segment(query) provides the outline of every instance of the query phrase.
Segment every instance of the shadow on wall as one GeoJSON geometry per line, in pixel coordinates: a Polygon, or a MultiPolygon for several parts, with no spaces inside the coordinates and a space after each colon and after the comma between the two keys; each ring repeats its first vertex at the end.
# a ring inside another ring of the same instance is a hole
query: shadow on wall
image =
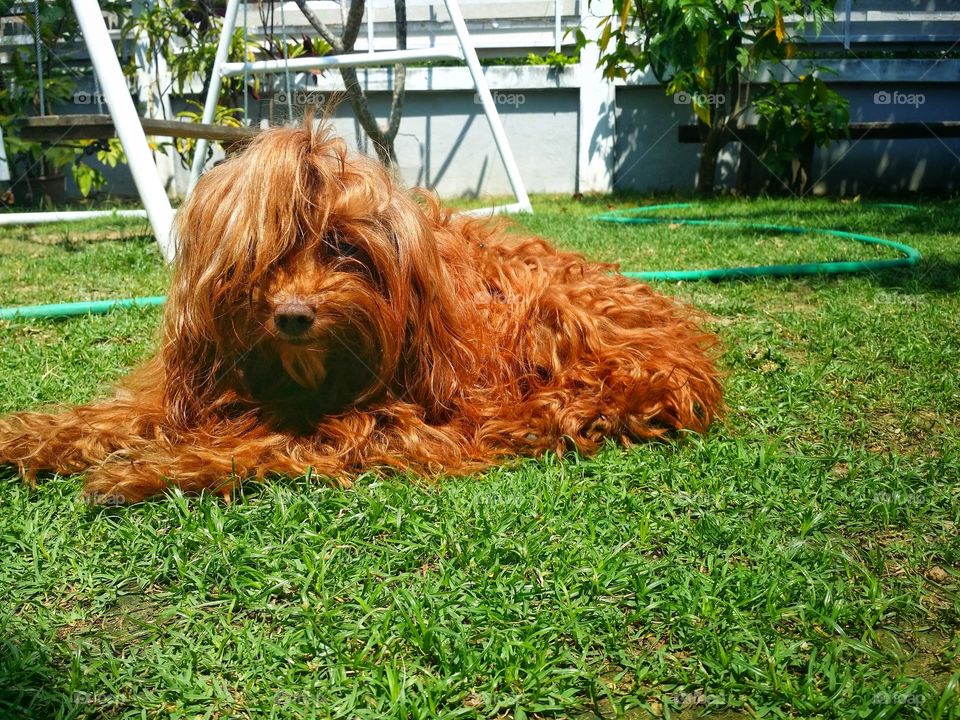
{"type": "MultiPolygon", "coordinates": [[[[396,146],[402,178],[409,184],[435,188],[444,198],[511,195],[512,191],[483,111],[472,89],[409,93],[396,146]]],[[[677,127],[695,121],[690,105],[665,94],[661,86],[633,86],[616,88],[614,184],[615,190],[648,192],[691,191],[696,185],[700,147],[695,144],[680,144],[677,127]]],[[[960,139],[930,139],[841,141],[816,152],[812,175],[814,193],[844,195],[914,192],[939,193],[960,191],[960,139]]],[[[528,192],[571,193],[577,189],[579,98],[576,87],[529,90],[494,91],[494,98],[528,192]]],[[[851,121],[933,122],[957,119],[956,85],[945,83],[897,83],[878,82],[836,85],[849,100],[851,121]]],[[[351,144],[369,152],[368,142],[353,117],[348,103],[342,103],[334,119],[335,127],[351,144]]],[[[719,156],[717,187],[734,188],[740,145],[731,142],[719,156]]],[[[110,194],[135,197],[135,188],[127,168],[105,169],[110,194]]],[[[286,121],[287,107],[266,98],[250,108],[252,121],[268,117],[281,125],[286,121]]],[[[382,119],[389,108],[389,93],[373,93],[371,108],[382,119]]],[[[174,183],[182,195],[186,188],[190,170],[178,160],[174,183]]],[[[294,117],[315,104],[317,93],[297,93],[306,101],[293,107],[294,117]]],[[[602,148],[608,128],[600,126],[589,143],[602,148]]],[[[74,112],[84,109],[76,105],[61,112],[74,112]]],[[[71,182],[70,195],[79,196],[71,182]]]]}
{"type": "MultiPolygon", "coordinates": [[[[674,97],[666,96],[661,86],[643,86],[639,87],[618,87],[616,97],[617,106],[614,181],[615,189],[644,192],[677,190],[690,192],[696,185],[700,147],[695,144],[681,144],[678,140],[678,126],[696,121],[690,105],[676,102],[674,97]]],[[[718,187],[733,187],[738,155],[737,146],[730,144],[721,153],[718,164],[718,187]]]]}
{"type": "Polygon", "coordinates": [[[931,135],[931,139],[864,140],[839,142],[817,152],[814,159],[813,177],[818,178],[813,187],[813,193],[847,196],[877,194],[885,195],[915,192],[930,193],[950,193],[960,190],[960,139],[954,138],[937,139],[931,135]]]}
{"type": "MultiPolygon", "coordinates": [[[[859,194],[950,193],[960,191],[960,138],[938,138],[930,131],[915,139],[838,141],[815,152],[812,176],[812,193],[846,196],[859,194]]],[[[658,87],[618,87],[615,189],[639,191],[690,190],[695,186],[700,146],[677,143],[677,126],[695,122],[688,105],[677,104],[658,87]]],[[[959,119],[955,86],[938,83],[878,82],[857,84],[837,84],[838,89],[849,101],[851,122],[932,123],[959,119]]],[[[716,186],[727,189],[734,187],[740,146],[733,142],[721,153],[716,186]]]]}
{"type": "MultiPolygon", "coordinates": [[[[915,192],[948,193],[960,190],[960,138],[938,138],[928,128],[922,137],[913,139],[841,141],[818,151],[814,159],[814,192],[821,194],[855,195],[860,194],[889,194],[915,192]]],[[[920,124],[955,120],[959,120],[955,86],[941,83],[906,83],[901,81],[878,82],[840,86],[842,94],[850,101],[850,122],[883,122],[920,124]]]]}
{"type": "MultiPolygon", "coordinates": [[[[483,109],[472,90],[427,93],[409,93],[405,105],[404,116],[395,146],[402,177],[406,183],[436,189],[442,197],[511,196],[512,190],[483,109]]],[[[528,192],[555,193],[573,192],[577,175],[576,158],[578,97],[574,89],[493,91],[494,99],[508,139],[528,192]]],[[[364,149],[366,140],[353,121],[348,107],[340,107],[334,126],[350,143],[364,149]]],[[[382,118],[388,109],[388,95],[376,94],[371,104],[373,111],[382,118]]]]}

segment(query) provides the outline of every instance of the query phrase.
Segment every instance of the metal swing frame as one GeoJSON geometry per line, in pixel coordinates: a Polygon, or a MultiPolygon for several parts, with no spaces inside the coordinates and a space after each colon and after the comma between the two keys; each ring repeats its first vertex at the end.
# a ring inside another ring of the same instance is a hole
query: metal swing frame
{"type": "MultiPolygon", "coordinates": [[[[329,56],[233,63],[227,62],[227,56],[236,25],[237,15],[242,0],[228,0],[201,122],[213,123],[223,78],[282,72],[353,67],[364,67],[433,60],[457,60],[467,65],[511,186],[517,203],[473,212],[532,212],[530,201],[476,51],[466,25],[458,0],[443,0],[458,40],[457,46],[381,51],[374,51],[370,40],[368,51],[329,56]]],[[[194,186],[202,173],[209,143],[201,138],[197,145],[192,166],[190,188],[194,186]]],[[[373,36],[372,3],[366,5],[368,40],[373,36]]]]}
{"type": "MultiPolygon", "coordinates": [[[[164,259],[171,262],[177,253],[172,231],[174,212],[162,184],[142,126],[97,0],[71,0],[97,78],[100,84],[138,192],[144,206],[144,211],[91,211],[0,214],[0,225],[81,220],[116,215],[147,216],[164,259]]],[[[451,59],[466,63],[516,199],[512,204],[472,211],[471,213],[532,212],[530,201],[465,22],[458,0],[443,0],[458,39],[458,46],[386,51],[372,51],[321,57],[234,63],[227,62],[229,47],[236,26],[237,14],[242,0],[228,0],[201,122],[212,124],[224,77],[327,68],[374,66],[428,60],[451,59]]],[[[199,139],[191,168],[190,189],[197,182],[207,161],[208,139],[199,139]]],[[[372,28],[372,6],[367,4],[368,29],[372,28]]]]}

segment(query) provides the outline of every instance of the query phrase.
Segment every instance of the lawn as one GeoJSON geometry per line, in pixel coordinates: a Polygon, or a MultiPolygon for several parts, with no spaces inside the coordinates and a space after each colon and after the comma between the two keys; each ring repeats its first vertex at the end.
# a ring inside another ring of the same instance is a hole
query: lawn
{"type": "MultiPolygon", "coordinates": [[[[0,470],[0,718],[247,718],[624,717],[958,718],[960,708],[960,201],[925,201],[914,210],[833,201],[715,201],[685,213],[744,221],[839,228],[906,241],[925,255],[918,268],[860,275],[655,285],[706,310],[722,340],[728,412],[708,435],[625,449],[609,445],[596,458],[550,457],[432,486],[410,477],[368,477],[346,491],[301,478],[248,486],[229,506],[218,498],[175,495],[131,507],[90,507],[80,499],[81,477],[55,478],[29,490],[8,470],[0,470]]],[[[591,214],[655,200],[619,197],[573,200],[541,197],[521,225],[589,255],[637,270],[893,256],[891,252],[830,238],[749,229],[598,225],[591,214]]],[[[0,230],[0,305],[163,294],[167,277],[144,222],[0,230]]],[[[143,309],[90,318],[0,323],[1,411],[94,398],[153,348],[161,313],[143,309]]]]}

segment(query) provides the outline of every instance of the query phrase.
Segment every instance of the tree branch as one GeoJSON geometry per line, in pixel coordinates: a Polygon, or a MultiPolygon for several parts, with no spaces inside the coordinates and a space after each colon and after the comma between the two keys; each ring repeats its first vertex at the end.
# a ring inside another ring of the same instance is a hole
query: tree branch
{"type": "Polygon", "coordinates": [[[365,4],[365,0],[351,0],[346,23],[343,29],[343,52],[353,52],[355,43],[359,32],[364,12],[365,4]]]}
{"type": "MultiPolygon", "coordinates": [[[[359,81],[356,68],[344,67],[339,68],[355,117],[373,144],[379,160],[387,167],[396,163],[394,144],[402,116],[405,91],[405,65],[398,63],[394,68],[394,85],[387,129],[382,128],[370,110],[368,100],[359,81]]],[[[307,5],[307,0],[295,0],[307,20],[331,47],[335,54],[347,54],[353,52],[362,22],[366,0],[351,0],[344,24],[342,37],[338,38],[307,5]]],[[[397,45],[399,49],[407,49],[407,26],[405,0],[395,0],[397,45]]]]}
{"type": "Polygon", "coordinates": [[[308,21],[320,35],[331,47],[335,53],[339,54],[343,52],[343,46],[339,38],[327,27],[307,4],[307,0],[295,0],[298,7],[308,21]]]}
{"type": "MultiPolygon", "coordinates": [[[[386,134],[392,150],[402,117],[405,94],[405,64],[397,63],[394,67],[394,88],[391,101],[391,106],[386,134]]],[[[407,22],[405,0],[394,0],[395,12],[395,31],[397,48],[404,51],[407,47],[407,22]]]]}

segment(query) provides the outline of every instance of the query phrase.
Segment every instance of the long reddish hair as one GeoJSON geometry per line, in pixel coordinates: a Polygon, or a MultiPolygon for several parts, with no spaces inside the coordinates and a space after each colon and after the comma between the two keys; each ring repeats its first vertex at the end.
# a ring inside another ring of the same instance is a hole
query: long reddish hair
{"type": "Polygon", "coordinates": [[[699,313],[618,274],[615,267],[557,250],[544,239],[516,234],[502,222],[473,219],[443,209],[431,193],[405,190],[377,161],[349,153],[343,140],[311,127],[265,131],[242,153],[206,173],[176,217],[178,252],[157,356],[129,378],[113,400],[56,415],[27,413],[0,423],[0,458],[28,467],[58,467],[54,455],[67,443],[73,469],[87,469],[90,490],[136,500],[173,484],[189,490],[230,487],[247,476],[311,471],[342,482],[367,469],[387,466],[427,474],[471,472],[512,456],[573,449],[591,453],[607,438],[627,443],[683,429],[705,430],[722,404],[719,377],[712,358],[715,337],[701,330],[699,313]],[[291,298],[309,305],[312,323],[307,338],[292,342],[276,329],[275,309],[291,298]],[[110,434],[88,432],[91,425],[115,425],[110,434]],[[57,425],[63,441],[52,440],[57,425]]]}

